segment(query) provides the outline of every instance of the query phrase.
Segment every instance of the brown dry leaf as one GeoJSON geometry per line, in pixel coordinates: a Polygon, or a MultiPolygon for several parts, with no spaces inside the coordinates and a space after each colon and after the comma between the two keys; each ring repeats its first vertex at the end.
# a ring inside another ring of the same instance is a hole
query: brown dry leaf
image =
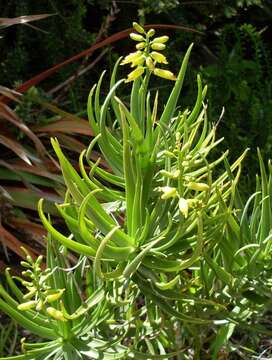
{"type": "Polygon", "coordinates": [[[2,135],[0,135],[0,144],[1,144],[8,148],[21,158],[24,161],[28,164],[31,165],[30,156],[29,152],[21,145],[15,140],[12,139],[2,135]]]}
{"type": "Polygon", "coordinates": [[[37,136],[30,130],[28,126],[25,125],[23,121],[19,118],[11,108],[6,105],[2,103],[0,103],[0,118],[1,118],[8,121],[14,125],[18,128],[28,137],[32,140],[35,145],[38,154],[43,158],[47,152],[44,146],[37,136]]]}
{"type": "Polygon", "coordinates": [[[8,88],[1,85],[0,86],[0,94],[5,95],[3,96],[7,97],[16,102],[20,102],[20,99],[18,98],[22,97],[22,94],[14,90],[8,88]]]}
{"type": "Polygon", "coordinates": [[[51,111],[56,114],[60,115],[64,118],[76,121],[85,120],[80,117],[74,114],[68,112],[60,108],[54,104],[47,102],[43,101],[39,101],[39,103],[42,107],[51,111]]]}
{"type": "Polygon", "coordinates": [[[62,177],[56,173],[56,169],[52,169],[52,172],[48,171],[47,168],[41,166],[33,165],[29,165],[24,162],[23,163],[20,159],[15,161],[9,162],[10,166],[16,171],[21,171],[29,173],[43,177],[53,180],[62,184],[63,182],[62,177]]]}
{"type": "Polygon", "coordinates": [[[94,134],[93,133],[87,120],[79,119],[75,120],[65,119],[66,118],[52,122],[49,124],[42,126],[32,127],[33,131],[37,132],[37,133],[41,132],[45,133],[50,132],[56,133],[55,132],[69,133],[68,134],[74,133],[78,133],[78,134],[91,136],[94,134]]]}
{"type": "Polygon", "coordinates": [[[30,221],[26,219],[17,217],[12,217],[8,219],[8,225],[20,231],[25,234],[26,234],[33,240],[37,242],[42,246],[44,247],[45,245],[44,238],[47,234],[47,230],[41,225],[30,221]]]}
{"type": "Polygon", "coordinates": [[[40,20],[47,18],[56,14],[39,14],[37,15],[33,15],[23,16],[12,18],[0,18],[0,27],[6,28],[7,27],[19,24],[25,24],[29,22],[40,20]]]}

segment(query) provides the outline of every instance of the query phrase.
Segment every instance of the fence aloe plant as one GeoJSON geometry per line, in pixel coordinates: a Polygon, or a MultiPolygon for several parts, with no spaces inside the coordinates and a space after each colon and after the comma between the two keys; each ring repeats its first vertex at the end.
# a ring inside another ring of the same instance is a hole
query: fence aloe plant
{"type": "MultiPolygon", "coordinates": [[[[96,86],[91,89],[88,101],[88,114],[91,127],[95,135],[87,150],[83,151],[79,160],[80,174],[75,170],[61,149],[56,139],[52,139],[52,144],[58,158],[67,190],[64,202],[55,206],[67,224],[68,233],[61,233],[43,211],[43,201],[39,202],[39,213],[44,226],[48,231],[47,268],[41,268],[41,258],[34,260],[28,254],[23,265],[27,269],[23,274],[28,280],[13,279],[7,271],[7,280],[17,299],[13,299],[1,285],[0,292],[0,308],[46,342],[22,343],[24,353],[9,359],[152,359],[169,358],[200,359],[205,351],[203,344],[208,341],[211,345],[209,356],[216,359],[221,348],[228,340],[237,325],[248,329],[250,320],[256,318],[256,309],[264,310],[270,282],[265,280],[259,290],[253,290],[253,276],[260,273],[264,279],[266,275],[259,265],[262,259],[269,260],[270,228],[270,204],[271,180],[267,180],[261,159],[262,180],[255,195],[255,203],[252,217],[248,216],[251,200],[244,206],[236,189],[245,152],[231,166],[227,160],[227,151],[217,159],[209,155],[223,139],[216,140],[216,125],[211,126],[207,119],[205,101],[206,87],[202,87],[201,78],[197,78],[198,91],[195,105],[192,110],[180,107],[179,98],[192,46],[185,52],[178,76],[163,67],[168,61],[161,52],[169,38],[165,36],[154,38],[155,30],[146,30],[135,23],[135,32],[130,37],[137,42],[135,53],[117,61],[112,73],[108,95],[102,100],[100,91],[104,72],[96,86]],[[176,82],[162,112],[158,114],[159,93],[152,96],[149,90],[149,79],[154,75],[176,82]],[[126,79],[115,81],[120,64],[131,64],[133,69],[126,79]],[[119,87],[129,87],[131,82],[130,103],[126,105],[117,95],[119,87]],[[91,154],[98,146],[111,171],[106,170],[99,159],[94,163],[91,154]],[[24,296],[17,284],[18,280],[28,290],[24,296]],[[247,270],[250,277],[244,277],[247,270]]],[[[259,325],[251,326],[254,331],[270,334],[268,330],[259,325]]]]}

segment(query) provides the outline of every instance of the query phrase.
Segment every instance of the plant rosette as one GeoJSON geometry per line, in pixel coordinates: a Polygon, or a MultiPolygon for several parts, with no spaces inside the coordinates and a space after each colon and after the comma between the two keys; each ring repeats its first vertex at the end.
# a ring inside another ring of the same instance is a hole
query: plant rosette
{"type": "MultiPolygon", "coordinates": [[[[42,199],[38,207],[41,220],[48,233],[47,271],[40,268],[41,257],[35,261],[28,256],[25,263],[27,280],[20,281],[28,293],[22,294],[14,279],[7,273],[7,281],[18,299],[14,300],[1,286],[0,291],[0,308],[46,342],[32,344],[22,343],[24,354],[9,359],[147,359],[169,358],[182,351],[182,343],[177,338],[182,326],[192,335],[201,325],[205,330],[220,326],[220,331],[214,336],[213,355],[215,359],[221,346],[228,340],[237,324],[245,326],[256,309],[251,279],[246,279],[242,270],[250,267],[251,274],[257,274],[252,262],[248,262],[242,253],[254,249],[251,243],[241,242],[240,233],[244,229],[246,209],[242,218],[236,215],[242,207],[237,186],[246,150],[232,165],[227,162],[228,150],[216,159],[209,154],[221,143],[222,139],[216,140],[216,125],[211,126],[207,119],[205,99],[207,88],[202,86],[201,77],[197,77],[198,91],[194,107],[190,110],[181,108],[178,103],[192,46],[186,51],[177,76],[160,66],[169,64],[162,53],[168,36],[155,37],[154,29],[146,31],[140,24],[134,23],[135,32],[129,36],[137,43],[135,52],[117,61],[113,70],[107,96],[102,101],[101,90],[104,73],[90,92],[87,109],[90,125],[95,135],[88,148],[82,152],[79,161],[79,174],[73,167],[63,152],[56,139],[52,139],[52,145],[58,158],[67,190],[64,202],[56,207],[66,223],[69,235],[61,233],[44,213],[42,199]],[[159,94],[152,95],[149,89],[149,82],[152,75],[174,81],[174,86],[160,115],[159,113],[159,94]],[[130,64],[134,69],[125,79],[115,80],[120,65],[130,64]],[[124,86],[131,86],[129,102],[125,104],[116,93],[124,86]],[[99,159],[94,163],[91,156],[94,149],[98,147],[110,170],[106,170],[99,159]],[[68,250],[78,255],[78,263],[72,267],[67,258],[68,250]]],[[[262,191],[268,192],[265,171],[262,167],[262,191]]],[[[261,242],[269,236],[268,229],[263,228],[261,242]]],[[[265,193],[261,206],[267,205],[265,193]]],[[[262,290],[262,300],[267,293],[262,290]]]]}

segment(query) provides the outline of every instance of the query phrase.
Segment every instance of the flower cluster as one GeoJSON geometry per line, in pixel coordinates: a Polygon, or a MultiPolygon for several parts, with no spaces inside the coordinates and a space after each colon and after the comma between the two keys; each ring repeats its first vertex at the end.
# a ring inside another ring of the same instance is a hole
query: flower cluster
{"type": "Polygon", "coordinates": [[[136,67],[136,69],[129,73],[126,82],[134,81],[144,73],[147,68],[155,75],[169,80],[176,80],[176,77],[171,71],[163,69],[157,67],[157,64],[168,64],[167,60],[165,56],[159,52],[165,49],[166,47],[165,43],[168,41],[169,37],[167,36],[162,36],[154,38],[153,37],[155,34],[155,30],[151,29],[146,32],[143,27],[138,24],[139,23],[134,22],[133,27],[137,33],[131,33],[130,36],[131,39],[138,42],[136,46],[137,51],[126,56],[120,65],[131,64],[131,67],[136,67]]]}
{"type": "MultiPolygon", "coordinates": [[[[162,187],[158,187],[157,190],[161,192],[162,192],[161,199],[163,200],[167,200],[173,198],[179,198],[178,205],[180,213],[184,216],[185,220],[188,216],[189,210],[192,209],[198,209],[202,208],[203,204],[202,200],[192,198],[186,199],[180,196],[178,192],[176,187],[168,186],[164,186],[162,187]]],[[[197,191],[207,191],[209,190],[209,186],[207,184],[203,183],[197,183],[193,182],[188,185],[188,189],[191,189],[197,191]]]]}
{"type": "Polygon", "coordinates": [[[16,277],[28,291],[22,298],[26,301],[18,305],[18,310],[25,311],[35,308],[36,312],[45,311],[52,317],[59,320],[66,321],[62,313],[50,305],[49,304],[53,303],[61,299],[65,289],[52,289],[48,284],[48,278],[52,275],[52,271],[48,267],[44,272],[41,267],[43,259],[41,255],[34,261],[26,249],[22,248],[26,254],[26,261],[22,261],[21,264],[26,270],[22,272],[22,275],[29,279],[26,281],[19,277],[16,277]]]}

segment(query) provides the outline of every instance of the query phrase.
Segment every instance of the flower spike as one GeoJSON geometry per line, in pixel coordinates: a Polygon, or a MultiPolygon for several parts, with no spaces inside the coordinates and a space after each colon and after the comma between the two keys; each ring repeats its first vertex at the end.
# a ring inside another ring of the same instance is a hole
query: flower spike
{"type": "Polygon", "coordinates": [[[135,22],[133,22],[133,27],[136,32],[131,33],[130,36],[131,39],[138,42],[136,46],[137,51],[129,54],[125,57],[121,63],[121,65],[130,64],[132,68],[136,66],[136,69],[128,74],[126,82],[130,82],[135,80],[139,77],[146,71],[150,72],[157,76],[170,80],[176,80],[175,75],[170,71],[162,69],[156,68],[156,63],[163,64],[168,64],[166,57],[162,54],[157,51],[165,50],[166,46],[165,44],[169,39],[169,37],[165,35],[163,36],[157,37],[151,40],[155,33],[155,29],[150,29],[147,33],[142,26],[135,22]]]}

